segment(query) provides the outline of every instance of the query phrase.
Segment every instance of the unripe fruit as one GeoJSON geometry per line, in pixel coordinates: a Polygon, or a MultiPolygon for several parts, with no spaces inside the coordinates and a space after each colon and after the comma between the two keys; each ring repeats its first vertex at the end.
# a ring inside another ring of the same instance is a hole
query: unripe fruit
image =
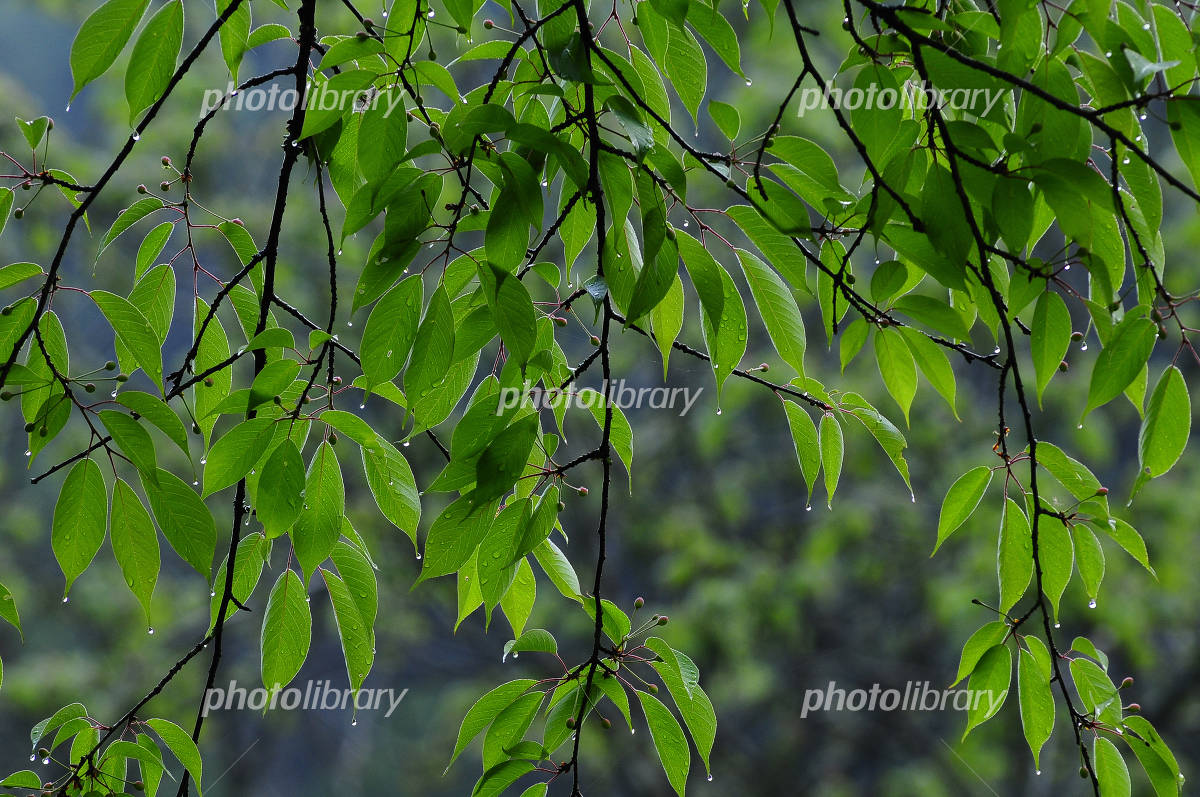
{"type": "Polygon", "coordinates": [[[31,422],[24,424],[24,431],[27,433],[31,433],[36,426],[31,422]]]}
{"type": "Polygon", "coordinates": [[[1096,490],[1096,496],[1106,496],[1109,492],[1108,488],[1104,487],[1101,487],[1096,490]]]}
{"type": "Polygon", "coordinates": [[[239,218],[235,218],[230,221],[234,224],[244,227],[245,225],[243,220],[239,218]]]}
{"type": "Polygon", "coordinates": [[[133,782],[133,786],[136,790],[140,791],[144,791],[145,787],[144,782],[139,780],[133,782]]]}
{"type": "Polygon", "coordinates": [[[665,626],[669,621],[668,616],[663,616],[659,617],[657,621],[657,625],[661,626],[665,626]]]}
{"type": "Polygon", "coordinates": [[[367,30],[373,29],[374,25],[373,19],[368,17],[363,17],[362,23],[367,30]]]}
{"type": "Polygon", "coordinates": [[[558,505],[558,511],[560,512],[565,511],[566,507],[566,506],[565,502],[559,500],[558,505]]]}
{"type": "Polygon", "coordinates": [[[437,61],[437,55],[435,51],[431,49],[428,53],[428,60],[433,61],[437,61]]]}
{"type": "Polygon", "coordinates": [[[47,437],[48,433],[48,429],[45,425],[38,430],[39,437],[47,437]]]}
{"type": "Polygon", "coordinates": [[[591,345],[595,346],[599,346],[601,342],[599,337],[593,334],[590,338],[591,345]]]}
{"type": "Polygon", "coordinates": [[[171,164],[171,160],[168,156],[164,156],[161,158],[161,162],[164,167],[169,167],[171,164]]]}
{"type": "Polygon", "coordinates": [[[1089,778],[1089,770],[1085,767],[1081,766],[1079,770],[1079,776],[1084,779],[1089,778]]]}
{"type": "Polygon", "coordinates": [[[213,378],[209,377],[204,379],[204,385],[207,387],[212,387],[214,384],[213,378]]]}
{"type": "Polygon", "coordinates": [[[44,748],[39,748],[38,753],[39,758],[48,758],[50,755],[50,750],[44,748]]]}
{"type": "Polygon", "coordinates": [[[165,191],[170,190],[171,184],[167,181],[162,181],[160,184],[160,190],[165,191]]]}
{"type": "Polygon", "coordinates": [[[639,610],[643,607],[645,603],[644,598],[639,597],[634,600],[634,608],[639,610]]]}
{"type": "Polygon", "coordinates": [[[469,32],[466,27],[460,25],[455,30],[461,35],[465,35],[469,32]]]}
{"type": "Polygon", "coordinates": [[[601,724],[603,728],[607,729],[611,728],[612,724],[608,718],[601,718],[601,724]]]}
{"type": "Polygon", "coordinates": [[[199,425],[197,423],[193,423],[192,428],[192,432],[195,434],[199,434],[201,433],[201,429],[199,425]]]}
{"type": "Polygon", "coordinates": [[[578,487],[578,494],[581,496],[586,496],[589,492],[587,487],[578,487]]]}
{"type": "Polygon", "coordinates": [[[737,189],[737,184],[735,180],[731,177],[726,179],[726,186],[733,189],[737,189]]]}
{"type": "Polygon", "coordinates": [[[654,695],[658,694],[658,686],[651,684],[648,688],[649,693],[654,695]]]}
{"type": "Polygon", "coordinates": [[[121,373],[117,375],[116,380],[119,383],[123,383],[128,381],[129,377],[127,374],[121,373]]]}
{"type": "Polygon", "coordinates": [[[851,285],[855,284],[856,280],[855,276],[851,273],[847,273],[845,276],[846,283],[851,285]]]}
{"type": "Polygon", "coordinates": [[[1122,681],[1119,687],[1120,689],[1124,689],[1129,687],[1133,685],[1134,680],[1131,676],[1126,676],[1122,681]]]}
{"type": "Polygon", "coordinates": [[[494,22],[490,19],[485,19],[483,23],[483,27],[488,30],[494,29],[494,22]]]}
{"type": "Polygon", "coordinates": [[[147,187],[143,184],[139,184],[137,187],[137,193],[142,194],[146,194],[148,191],[147,187]]]}
{"type": "Polygon", "coordinates": [[[1059,372],[1064,372],[1068,371],[1069,367],[1069,363],[1064,360],[1059,363],[1058,368],[1059,372]]]}
{"type": "Polygon", "coordinates": [[[565,327],[567,324],[567,320],[560,316],[552,316],[551,319],[554,324],[560,327],[565,327]]]}
{"type": "Polygon", "coordinates": [[[117,363],[111,360],[106,362],[104,366],[105,370],[110,371],[114,371],[117,367],[117,363]]]}
{"type": "Polygon", "coordinates": [[[764,362],[759,365],[758,369],[763,372],[769,371],[769,364],[764,362]]]}
{"type": "Polygon", "coordinates": [[[471,215],[477,215],[481,212],[478,204],[473,204],[470,206],[469,211],[471,215]]]}
{"type": "Polygon", "coordinates": [[[1083,340],[1084,336],[1084,333],[1079,331],[1073,331],[1071,334],[1071,340],[1077,342],[1083,340]]]}
{"type": "Polygon", "coordinates": [[[665,236],[667,240],[674,241],[676,238],[676,233],[673,227],[667,226],[665,232],[665,236]]]}
{"type": "Polygon", "coordinates": [[[1140,713],[1141,709],[1140,704],[1136,703],[1132,703],[1125,707],[1125,710],[1129,713],[1136,714],[1140,713]]]}
{"type": "Polygon", "coordinates": [[[87,393],[91,393],[95,392],[96,388],[95,383],[86,383],[84,388],[87,393]]]}
{"type": "Polygon", "coordinates": [[[574,717],[568,717],[565,723],[567,727],[573,729],[576,725],[576,721],[574,717]]]}
{"type": "Polygon", "coordinates": [[[336,445],[338,441],[337,434],[330,434],[328,441],[331,445],[336,445]]]}
{"type": "Polygon", "coordinates": [[[358,31],[355,35],[359,41],[365,41],[369,38],[369,34],[365,31],[358,31]]]}
{"type": "Polygon", "coordinates": [[[24,209],[19,207],[15,209],[13,214],[14,218],[19,220],[19,219],[23,218],[24,213],[24,209]]]}

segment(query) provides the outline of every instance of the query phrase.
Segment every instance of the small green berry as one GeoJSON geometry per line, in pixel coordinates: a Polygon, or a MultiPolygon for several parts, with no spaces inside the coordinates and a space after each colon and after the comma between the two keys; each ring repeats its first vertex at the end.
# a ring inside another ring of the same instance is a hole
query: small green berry
{"type": "Polygon", "coordinates": [[[84,386],[85,392],[90,393],[94,393],[96,389],[96,384],[88,382],[84,386]]]}
{"type": "Polygon", "coordinates": [[[109,360],[105,363],[104,368],[105,370],[110,371],[116,370],[117,366],[117,362],[109,360]]]}
{"type": "Polygon", "coordinates": [[[494,26],[494,22],[490,19],[485,19],[483,23],[483,27],[487,30],[491,30],[494,26]]]}
{"type": "Polygon", "coordinates": [[[144,194],[148,193],[147,187],[143,184],[139,184],[137,187],[137,193],[144,194]]]}
{"type": "Polygon", "coordinates": [[[645,603],[644,598],[639,597],[634,600],[634,606],[635,610],[639,610],[643,607],[645,603]]]}

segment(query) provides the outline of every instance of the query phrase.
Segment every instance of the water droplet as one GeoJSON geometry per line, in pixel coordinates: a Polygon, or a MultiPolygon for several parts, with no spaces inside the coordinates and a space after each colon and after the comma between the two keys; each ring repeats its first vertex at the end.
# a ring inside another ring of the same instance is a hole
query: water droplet
{"type": "Polygon", "coordinates": [[[636,733],[636,729],[632,728],[630,730],[631,735],[637,734],[636,733]]]}
{"type": "Polygon", "coordinates": [[[810,505],[806,505],[805,510],[806,511],[811,512],[812,510],[812,506],[810,505]]]}
{"type": "Polygon", "coordinates": [[[356,718],[354,719],[353,719],[351,724],[353,728],[354,727],[357,726],[358,722],[356,718]]]}
{"type": "Polygon", "coordinates": [[[1111,58],[1113,54],[1114,53],[1110,50],[1105,52],[1105,56],[1109,58],[1111,58]]]}
{"type": "Polygon", "coordinates": [[[417,552],[415,556],[416,560],[421,560],[422,558],[422,554],[419,552],[417,552]]]}
{"type": "Polygon", "coordinates": [[[1139,120],[1142,121],[1146,121],[1148,117],[1147,113],[1143,113],[1139,115],[1139,120]]]}
{"type": "Polygon", "coordinates": [[[363,403],[360,403],[359,408],[361,410],[365,409],[366,405],[364,401],[363,403]]]}
{"type": "Polygon", "coordinates": [[[110,394],[111,399],[112,398],[116,398],[117,396],[118,391],[114,389],[110,394]]]}
{"type": "Polygon", "coordinates": [[[1097,602],[1094,598],[1090,600],[1089,599],[1088,608],[1093,609],[1097,608],[1097,602]]]}
{"type": "Polygon", "coordinates": [[[745,83],[746,87],[752,86],[753,82],[751,78],[746,78],[745,83]]]}
{"type": "Polygon", "coordinates": [[[152,627],[148,627],[147,631],[148,635],[154,635],[156,630],[152,627]]]}
{"type": "Polygon", "coordinates": [[[1149,24],[1148,22],[1143,24],[1142,29],[1148,31],[1151,27],[1150,22],[1149,24]]]}
{"type": "MultiPolygon", "coordinates": [[[[36,760],[36,756],[35,754],[31,754],[29,759],[32,763],[36,760]]],[[[69,107],[68,105],[68,109],[69,111],[69,107]]]]}
{"type": "Polygon", "coordinates": [[[1077,425],[1077,429],[1081,430],[1082,428],[1083,430],[1083,424],[1081,423],[1077,425]]]}
{"type": "Polygon", "coordinates": [[[140,133],[134,132],[131,138],[135,142],[140,141],[141,136],[140,133]]]}
{"type": "Polygon", "coordinates": [[[32,455],[32,451],[27,449],[25,452],[25,456],[28,457],[32,455]]]}
{"type": "Polygon", "coordinates": [[[432,8],[427,12],[426,16],[431,19],[435,17],[435,12],[432,8]]]}
{"type": "Polygon", "coordinates": [[[914,505],[916,502],[915,493],[910,493],[911,501],[914,505]]]}
{"type": "Polygon", "coordinates": [[[721,414],[722,416],[723,411],[720,407],[716,411],[716,415],[720,416],[721,414]]]}
{"type": "Polygon", "coordinates": [[[200,461],[201,466],[206,465],[207,461],[207,457],[202,457],[200,461]]]}
{"type": "Polygon", "coordinates": [[[215,590],[211,590],[213,591],[210,591],[210,597],[215,597],[216,595],[216,594],[215,590]]]}
{"type": "Polygon", "coordinates": [[[337,256],[341,256],[343,252],[343,249],[339,248],[336,253],[337,256]]]}
{"type": "Polygon", "coordinates": [[[310,603],[311,601],[311,596],[306,595],[305,600],[306,603],[310,603]]]}
{"type": "Polygon", "coordinates": [[[46,757],[41,760],[42,765],[48,765],[50,762],[50,757],[46,757]]]}
{"type": "Polygon", "coordinates": [[[541,186],[544,188],[548,187],[548,181],[544,178],[541,182],[541,186]]]}
{"type": "Polygon", "coordinates": [[[685,219],[682,223],[683,228],[688,228],[690,224],[689,220],[685,219]]]}
{"type": "Polygon", "coordinates": [[[1122,161],[1123,164],[1128,164],[1130,163],[1130,159],[1129,157],[1125,157],[1122,161]]]}
{"type": "Polygon", "coordinates": [[[67,604],[65,603],[69,603],[69,597],[65,596],[64,597],[61,603],[67,604]]]}
{"type": "Polygon", "coordinates": [[[347,321],[347,327],[353,327],[353,322],[351,321],[347,321]]]}
{"type": "Polygon", "coordinates": [[[192,485],[195,486],[199,486],[199,480],[193,480],[192,485]]]}
{"type": "Polygon", "coordinates": [[[388,483],[388,486],[394,486],[394,480],[390,479],[388,483]]]}
{"type": "MultiPolygon", "coordinates": [[[[71,105],[72,104],[68,103],[65,108],[65,112],[69,113],[71,110],[71,105]]],[[[31,760],[33,760],[33,757],[31,757],[31,760]]]]}
{"type": "Polygon", "coordinates": [[[707,776],[707,780],[708,782],[712,782],[713,780],[713,776],[712,774],[708,774],[707,776]]]}
{"type": "Polygon", "coordinates": [[[404,447],[406,448],[410,446],[410,441],[407,441],[407,440],[403,442],[402,447],[404,447]]]}
{"type": "Polygon", "coordinates": [[[1035,772],[1035,774],[1040,776],[1042,773],[1043,772],[1039,769],[1038,768],[1035,772]]]}

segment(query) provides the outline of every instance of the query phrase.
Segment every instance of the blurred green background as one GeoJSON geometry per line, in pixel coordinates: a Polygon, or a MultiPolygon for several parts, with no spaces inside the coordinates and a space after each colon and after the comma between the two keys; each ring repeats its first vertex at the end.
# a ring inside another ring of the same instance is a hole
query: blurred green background
{"type": "MultiPolygon", "coordinates": [[[[720,719],[710,784],[695,761],[690,791],[710,795],[1046,795],[1085,792],[1064,709],[1036,776],[1014,703],[963,742],[960,712],[820,713],[800,719],[804,691],[834,681],[845,688],[903,688],[907,680],[949,685],[966,636],[993,617],[969,600],[995,598],[994,549],[1000,502],[996,492],[935,559],[929,559],[941,497],[955,477],[975,464],[994,464],[995,373],[957,361],[960,422],[924,383],[907,433],[916,503],[864,429],[847,427],[847,464],[832,512],[818,489],[810,511],[782,409],[769,390],[731,378],[718,417],[709,369],[676,351],[667,384],[706,390],[686,418],[663,410],[631,410],[637,475],[631,496],[617,478],[610,526],[606,594],[627,609],[641,594],[649,611],[671,615],[665,638],[696,660],[720,719]]],[[[452,635],[456,589],[448,578],[409,591],[420,567],[406,538],[382,521],[354,477],[348,512],[381,566],[377,658],[367,686],[410,690],[393,716],[331,712],[220,712],[208,717],[203,744],[208,795],[467,794],[479,770],[473,754],[442,776],[461,716],[476,697],[504,679],[553,676],[558,664],[530,655],[500,663],[509,628],[500,619],[486,635],[477,614],[452,635]]],[[[199,636],[208,618],[208,588],[165,547],[151,635],[106,546],[65,605],[48,535],[60,474],[33,488],[28,478],[73,452],[83,439],[78,428],[63,435],[26,471],[20,414],[8,406],[0,418],[0,578],[18,598],[26,637],[0,626],[5,672],[0,698],[0,771],[28,767],[28,728],[64,704],[80,698],[101,721],[118,718],[199,636]]],[[[1074,584],[1064,600],[1061,644],[1083,633],[1111,655],[1113,680],[1138,675],[1126,698],[1137,701],[1173,747],[1187,775],[1200,757],[1200,668],[1196,488],[1200,465],[1194,445],[1170,476],[1146,487],[1127,517],[1146,535],[1158,582],[1112,545],[1098,608],[1074,584]]],[[[111,74],[85,91],[68,114],[68,52],[75,29],[94,2],[0,0],[5,46],[0,62],[0,149],[18,154],[26,148],[10,117],[54,116],[51,164],[92,182],[128,133],[121,82],[111,74]]],[[[216,51],[207,54],[90,215],[97,236],[78,235],[65,264],[65,283],[128,291],[138,236],[121,239],[91,273],[98,233],[135,197],[134,186],[163,180],[159,157],[183,158],[204,89],[224,87],[228,77],[216,51]]],[[[284,117],[277,113],[228,113],[213,124],[201,147],[194,189],[201,202],[265,237],[284,117]]],[[[1096,347],[1084,353],[1075,345],[1035,428],[1090,464],[1123,504],[1136,471],[1137,413],[1127,404],[1112,404],[1075,429],[1096,347]]],[[[710,62],[710,96],[737,104],[746,131],[767,125],[798,66],[787,30],[747,23],[731,8],[752,88],[710,62]]],[[[636,735],[590,726],[584,740],[583,773],[588,795],[665,795],[669,790],[644,731],[636,735]]],[[[301,171],[289,204],[280,291],[315,312],[322,305],[323,262],[311,172],[301,171]]],[[[883,392],[869,351],[839,376],[836,353],[825,351],[815,304],[808,303],[810,373],[830,387],[859,391],[899,424],[903,417],[883,392]]],[[[66,216],[64,201],[48,193],[0,239],[0,263],[49,260],[66,216]]],[[[544,583],[529,626],[553,629],[569,662],[590,651],[588,618],[544,583]]],[[[1168,286],[1186,291],[1197,279],[1195,210],[1168,194],[1168,286]]],[[[79,295],[61,295],[55,307],[73,336],[73,370],[89,370],[112,356],[110,340],[87,337],[95,309],[79,295]]],[[[257,684],[259,615],[240,615],[228,625],[226,659],[217,683],[257,684]]],[[[314,644],[299,679],[346,679],[329,604],[313,585],[314,644]]],[[[597,489],[567,502],[568,550],[584,584],[591,581],[597,489]]],[[[661,385],[661,364],[651,342],[629,332],[616,341],[616,374],[636,385],[661,385]]],[[[190,728],[207,660],[191,664],[149,708],[190,728]]],[[[853,187],[860,170],[826,114],[788,115],[782,130],[817,139],[844,164],[843,183],[853,187]]],[[[809,4],[810,21],[827,32],[818,49],[831,72],[844,53],[840,4],[809,4]]],[[[168,363],[185,349],[190,279],[180,271],[177,326],[168,342],[168,363]]],[[[422,487],[440,470],[439,454],[422,438],[406,450],[422,487]]],[[[247,57],[245,76],[291,62],[290,44],[264,46],[247,57]]],[[[742,365],[778,362],[753,310],[751,346],[742,365]]],[[[234,267],[226,244],[209,238],[199,245],[205,266],[227,275],[234,267]]],[[[341,274],[348,292],[371,239],[347,241],[341,274]]],[[[325,32],[352,32],[352,22],[334,0],[321,1],[325,32]]],[[[700,206],[721,206],[720,184],[697,176],[691,194],[700,206]]],[[[212,4],[188,1],[189,43],[212,19],[212,4]]],[[[568,434],[581,451],[596,434],[590,418],[569,420],[568,434]]],[[[385,434],[400,435],[399,420],[374,403],[367,411],[385,434]]],[[[271,3],[255,2],[256,24],[283,14],[271,3]]],[[[362,313],[338,332],[352,346],[365,318],[362,313]]],[[[586,332],[566,342],[572,359],[587,354],[586,332]]],[[[581,468],[573,481],[598,487],[599,468],[581,468]]],[[[702,111],[699,143],[720,144],[702,111]]],[[[699,341],[693,298],[684,339],[699,341]]],[[[269,573],[249,604],[261,612],[269,573]]],[[[1133,762],[1135,794],[1150,788],[1133,762]]],[[[1165,125],[1151,129],[1152,144],[1166,141],[1165,125]]]]}

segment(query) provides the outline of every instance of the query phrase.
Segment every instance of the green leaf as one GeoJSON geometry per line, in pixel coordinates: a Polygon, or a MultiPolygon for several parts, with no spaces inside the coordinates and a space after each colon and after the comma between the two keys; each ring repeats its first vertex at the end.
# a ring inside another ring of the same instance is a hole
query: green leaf
{"type": "Polygon", "coordinates": [[[103,477],[98,465],[90,459],[84,459],[73,466],[64,483],[55,507],[52,526],[52,548],[66,579],[64,596],[68,594],[72,583],[87,569],[103,542],[107,527],[108,496],[103,477]]]}
{"type": "Polygon", "coordinates": [[[204,497],[235,484],[245,477],[264,455],[275,434],[275,420],[267,417],[257,417],[239,423],[215,442],[209,452],[204,470],[204,497]]]}
{"type": "Polygon", "coordinates": [[[122,571],[127,585],[142,605],[148,626],[150,623],[151,603],[160,567],[160,552],[157,534],[149,514],[134,491],[125,481],[118,479],[115,484],[113,493],[110,523],[111,542],[114,555],[122,571]]]}
{"type": "Polygon", "coordinates": [[[690,767],[690,751],[688,743],[678,722],[672,713],[656,698],[648,693],[639,691],[637,695],[641,703],[657,754],[673,789],[680,796],[684,795],[687,777],[690,767]]]}
{"type": "Polygon", "coordinates": [[[644,155],[654,147],[654,137],[651,128],[645,123],[641,111],[627,98],[618,94],[614,94],[605,100],[605,107],[614,114],[628,136],[633,152],[640,157],[644,155]]]}
{"type": "Polygon", "coordinates": [[[1024,734],[1034,756],[1035,768],[1040,767],[1040,751],[1053,732],[1055,707],[1048,674],[1044,672],[1032,653],[1022,648],[1019,653],[1018,670],[1018,682],[1020,713],[1024,734]]]}
{"type": "Polygon", "coordinates": [[[950,338],[960,340],[969,340],[970,334],[968,325],[949,303],[944,300],[917,294],[910,294],[897,299],[892,307],[940,333],[950,338]]]}
{"type": "Polygon", "coordinates": [[[519,679],[501,685],[491,690],[476,701],[468,711],[461,723],[455,747],[446,769],[447,771],[468,744],[493,722],[495,718],[536,683],[533,679],[519,679]]]}
{"type": "Polygon", "coordinates": [[[1068,350],[1072,331],[1071,318],[1065,303],[1057,293],[1046,291],[1038,299],[1032,322],[1030,342],[1036,376],[1038,401],[1040,406],[1046,386],[1057,371],[1068,350]]]}
{"type": "Polygon", "coordinates": [[[810,415],[805,409],[793,402],[785,399],[783,403],[801,472],[808,489],[808,502],[810,502],[813,490],[821,464],[821,451],[817,428],[810,415]]]}
{"type": "Polygon", "coordinates": [[[157,335],[141,311],[134,305],[122,297],[105,291],[95,290],[90,295],[115,331],[117,338],[133,355],[137,363],[146,373],[160,390],[163,390],[161,344],[157,335]]]}
{"type": "Polygon", "coordinates": [[[841,409],[862,423],[875,439],[893,464],[909,489],[913,496],[908,464],[903,455],[903,451],[907,446],[907,442],[902,433],[886,418],[857,393],[847,392],[841,398],[841,409]]]}
{"type": "Polygon", "coordinates": [[[372,666],[374,658],[374,646],[373,633],[364,619],[357,603],[348,586],[336,575],[322,568],[321,573],[332,603],[351,688],[356,696],[372,666]]]}
{"type": "Polygon", "coordinates": [[[710,116],[724,136],[731,141],[735,140],[740,132],[741,122],[740,114],[735,106],[715,100],[710,100],[707,107],[710,116]]]}
{"type": "Polygon", "coordinates": [[[310,647],[312,619],[303,582],[293,570],[287,569],[280,576],[272,590],[265,611],[261,632],[261,656],[260,667],[264,686],[268,688],[287,686],[295,677],[303,664],[310,647]]]}
{"type": "Polygon", "coordinates": [[[578,390],[577,399],[586,404],[598,426],[603,430],[606,414],[606,404],[612,403],[612,420],[610,429],[609,442],[626,468],[630,491],[632,491],[632,477],[633,435],[632,428],[623,411],[615,402],[609,402],[605,396],[588,387],[578,390]]]}
{"type": "Polygon", "coordinates": [[[962,651],[956,677],[950,687],[954,686],[973,673],[980,661],[988,651],[997,646],[1001,645],[1007,636],[1010,628],[1006,623],[999,621],[994,621],[986,624],[977,630],[966,642],[962,651]]]}
{"type": "Polygon", "coordinates": [[[1110,536],[1132,557],[1145,568],[1152,575],[1156,577],[1155,569],[1150,565],[1147,549],[1143,538],[1130,524],[1118,518],[1110,517],[1105,520],[1092,521],[1094,526],[1103,530],[1110,536]]]}
{"type": "Polygon", "coordinates": [[[887,390],[900,407],[908,423],[911,404],[916,393],[917,383],[915,361],[904,339],[889,326],[877,330],[874,340],[874,344],[877,364],[887,390]]]}
{"type": "Polygon", "coordinates": [[[943,501],[939,517],[937,540],[933,552],[935,554],[945,540],[965,522],[976,510],[992,479],[992,470],[985,466],[978,466],[961,475],[950,487],[943,501]]]}
{"type": "Polygon", "coordinates": [[[0,584],[0,618],[6,621],[12,625],[19,631],[23,639],[23,632],[20,621],[18,609],[14,598],[10,590],[2,584],[0,584]]]}
{"type": "Polygon", "coordinates": [[[415,545],[417,527],[421,513],[420,498],[413,473],[407,461],[395,447],[385,441],[380,441],[375,448],[363,447],[361,453],[368,485],[379,509],[385,518],[408,535],[415,545]]]}
{"type": "Polygon", "coordinates": [[[982,696],[974,699],[968,712],[967,725],[962,738],[966,738],[970,731],[994,715],[1002,705],[1007,696],[1012,674],[1011,652],[1004,644],[997,644],[985,652],[974,669],[969,681],[969,691],[974,696],[982,696]]]}
{"type": "Polygon", "coordinates": [[[803,320],[795,299],[785,283],[769,266],[750,253],[739,249],[737,254],[754,299],[773,344],[780,357],[802,377],[804,376],[804,357],[806,346],[806,334],[803,320]]]}
{"type": "Polygon", "coordinates": [[[1066,524],[1044,515],[1045,522],[1039,522],[1039,534],[1038,545],[1043,574],[1041,587],[1050,601],[1057,619],[1060,599],[1070,579],[1074,563],[1074,548],[1070,531],[1066,524]]]}
{"type": "Polygon", "coordinates": [[[1098,356],[1092,373],[1084,417],[1092,410],[1105,404],[1120,395],[1144,368],[1152,352],[1157,335],[1157,326],[1147,318],[1138,318],[1131,315],[1118,324],[1107,344],[1098,356]]]}
{"type": "Polygon", "coordinates": [[[844,450],[842,429],[836,417],[831,413],[826,412],[822,415],[819,426],[819,442],[824,479],[827,495],[827,506],[831,508],[834,493],[838,483],[843,462],[844,450]]]}
{"type": "Polygon", "coordinates": [[[176,444],[186,456],[189,450],[187,433],[183,423],[171,408],[160,398],[151,394],[139,391],[122,391],[117,398],[118,402],[164,432],[172,442],[176,444]]]}
{"type": "MultiPolygon", "coordinates": [[[[224,59],[234,82],[238,82],[239,67],[245,52],[249,47],[249,38],[252,25],[250,2],[242,2],[221,28],[219,32],[220,46],[224,59]]],[[[224,14],[233,0],[216,0],[215,5],[218,16],[224,14]]]]}
{"type": "Polygon", "coordinates": [[[322,443],[314,454],[308,470],[303,504],[299,515],[290,533],[297,560],[303,571],[307,582],[320,564],[328,557],[339,536],[345,509],[345,490],[339,463],[333,446],[327,441],[322,443]]]}
{"type": "Polygon", "coordinates": [[[277,446],[264,464],[257,488],[256,517],[262,523],[267,537],[273,538],[288,532],[299,516],[304,502],[304,493],[306,480],[303,460],[295,442],[287,439],[277,446]]]}
{"type": "Polygon", "coordinates": [[[1000,594],[999,611],[1006,612],[1022,597],[1033,575],[1033,563],[1032,540],[1028,521],[1023,510],[1012,498],[1006,498],[998,547],[997,562],[1000,594]]]}
{"type": "Polygon", "coordinates": [[[142,425],[130,415],[112,410],[105,410],[98,413],[99,418],[120,449],[141,473],[150,478],[154,478],[157,468],[155,452],[151,437],[142,425]]]}
{"type": "Polygon", "coordinates": [[[159,527],[175,551],[211,583],[212,571],[212,562],[215,551],[217,533],[213,516],[192,488],[170,472],[160,468],[153,481],[142,476],[141,482],[159,527]]]}
{"type": "MultiPolygon", "coordinates": [[[[14,263],[0,268],[0,290],[9,288],[21,282],[44,273],[40,265],[32,263],[14,263]]],[[[0,217],[4,216],[2,206],[0,206],[0,217]]],[[[2,229],[2,222],[0,222],[0,229],[2,229]]]]}
{"type": "Polygon", "coordinates": [[[530,629],[515,639],[511,640],[505,644],[503,656],[505,660],[510,653],[537,652],[556,654],[558,650],[557,643],[553,635],[543,629],[530,629]]]}
{"type": "Polygon", "coordinates": [[[1139,432],[1139,464],[1142,471],[1152,477],[1158,477],[1169,471],[1179,459],[1185,448],[1190,434],[1191,420],[1190,396],[1184,379],[1179,369],[1173,365],[1167,367],[1157,382],[1139,432]]]}
{"type": "Polygon", "coordinates": [[[124,48],[149,4],[149,0],[109,0],[87,17],[76,35],[71,48],[70,62],[74,85],[71,96],[72,101],[83,87],[106,72],[124,48]]]}
{"type": "Polygon", "coordinates": [[[1118,748],[1106,738],[1097,734],[1094,741],[1093,756],[1096,777],[1099,783],[1102,797],[1128,797],[1133,792],[1128,769],[1118,748]]]}
{"type": "Polygon", "coordinates": [[[198,749],[190,735],[177,725],[165,719],[152,718],[144,722],[155,732],[190,774],[195,784],[197,795],[200,796],[200,785],[202,781],[202,760],[198,749]]]}
{"type": "MultiPolygon", "coordinates": [[[[907,344],[920,371],[935,389],[945,400],[957,419],[956,395],[957,390],[954,372],[944,348],[916,329],[909,327],[902,327],[898,329],[907,344]]],[[[863,323],[864,333],[867,324],[863,323]]]]}
{"type": "Polygon", "coordinates": [[[505,347],[516,362],[520,365],[527,363],[534,350],[537,334],[536,312],[527,289],[515,275],[489,264],[480,264],[479,275],[495,323],[505,347]]]}
{"type": "Polygon", "coordinates": [[[165,206],[162,200],[151,197],[147,197],[136,202],[122,211],[107,232],[96,254],[97,261],[110,244],[119,236],[139,221],[156,211],[163,209],[165,206]]]}
{"type": "Polygon", "coordinates": [[[130,124],[133,125],[140,113],[158,100],[166,88],[175,69],[177,59],[181,49],[184,26],[184,12],[182,0],[171,0],[154,14],[140,33],[131,53],[129,66],[125,76],[125,94],[130,107],[130,124]]]}
{"type": "Polygon", "coordinates": [[[399,373],[407,359],[416,337],[422,307],[422,280],[418,274],[403,280],[383,296],[372,310],[365,327],[360,352],[363,372],[368,380],[368,385],[391,381],[399,373]]]}

